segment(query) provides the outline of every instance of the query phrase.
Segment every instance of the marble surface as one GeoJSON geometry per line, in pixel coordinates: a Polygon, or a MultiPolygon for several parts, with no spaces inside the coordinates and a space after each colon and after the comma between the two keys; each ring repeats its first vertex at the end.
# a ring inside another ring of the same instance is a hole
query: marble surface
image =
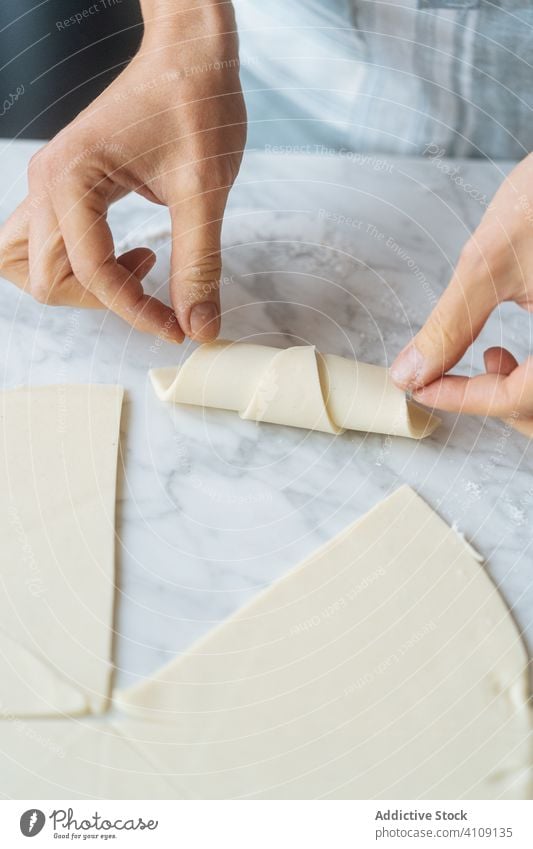
{"type": "MultiPolygon", "coordinates": [[[[148,368],[176,363],[191,352],[190,342],[178,348],[136,333],[110,314],[43,307],[4,282],[0,283],[0,359],[3,387],[86,381],[121,383],[127,391],[123,418],[119,483],[117,556],[119,589],[116,619],[117,684],[126,685],[155,670],[402,483],[408,482],[485,556],[489,572],[511,606],[531,648],[533,644],[533,570],[531,544],[533,520],[533,445],[498,421],[445,415],[442,428],[423,442],[352,433],[338,437],[245,422],[232,413],[168,407],[156,400],[147,377],[148,368]]],[[[386,365],[422,322],[446,283],[461,246],[481,216],[485,204],[510,166],[484,163],[455,163],[460,170],[452,173],[437,162],[338,155],[317,151],[302,155],[249,153],[230,201],[224,231],[223,336],[286,345],[301,342],[316,344],[321,350],[386,365]]],[[[133,196],[114,207],[110,220],[121,245],[148,244],[157,248],[159,261],[148,280],[149,289],[165,297],[169,244],[167,212],[133,196]]],[[[531,316],[508,304],[490,322],[459,368],[466,374],[479,370],[483,348],[503,342],[521,357],[530,351],[531,316]]],[[[4,219],[25,192],[25,166],[35,144],[3,143],[0,218],[4,219]]]]}

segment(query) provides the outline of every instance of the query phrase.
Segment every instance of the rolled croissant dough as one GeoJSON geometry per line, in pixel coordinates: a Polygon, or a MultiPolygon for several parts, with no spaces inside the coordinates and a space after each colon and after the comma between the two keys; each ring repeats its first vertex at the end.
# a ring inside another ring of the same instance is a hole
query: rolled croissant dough
{"type": "Polygon", "coordinates": [[[111,631],[114,593],[115,503],[116,463],[122,395],[121,387],[93,385],[77,386],[54,386],[8,391],[0,394],[0,532],[2,563],[0,573],[0,717],[55,715],[103,711],[109,699],[111,664],[111,631]]]}
{"type": "Polygon", "coordinates": [[[391,381],[387,369],[332,355],[319,354],[313,346],[299,346],[283,350],[259,345],[219,341],[198,347],[182,366],[152,370],[150,374],[157,396],[165,401],[238,411],[242,418],[317,430],[333,434],[340,433],[347,429],[403,436],[419,439],[431,434],[440,423],[439,419],[406,399],[405,395],[391,381]]]}

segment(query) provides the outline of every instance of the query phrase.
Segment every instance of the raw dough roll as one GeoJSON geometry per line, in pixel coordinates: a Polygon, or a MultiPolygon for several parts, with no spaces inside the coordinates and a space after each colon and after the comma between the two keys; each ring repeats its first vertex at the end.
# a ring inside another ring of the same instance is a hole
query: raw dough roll
{"type": "Polygon", "coordinates": [[[342,433],[345,429],[404,436],[419,439],[431,434],[440,422],[438,418],[412,402],[392,383],[387,369],[332,355],[322,355],[312,346],[299,346],[282,350],[271,347],[220,340],[197,348],[182,366],[156,369],[149,373],[158,398],[165,401],[237,411],[243,419],[300,427],[335,434],[342,433]]]}

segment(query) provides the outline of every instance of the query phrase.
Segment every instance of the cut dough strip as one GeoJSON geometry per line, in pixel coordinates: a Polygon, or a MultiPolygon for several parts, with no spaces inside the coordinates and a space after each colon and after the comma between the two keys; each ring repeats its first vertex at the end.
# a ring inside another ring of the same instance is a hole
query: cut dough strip
{"type": "Polygon", "coordinates": [[[151,370],[150,375],[157,396],[164,401],[237,411],[243,419],[286,425],[337,434],[347,430],[353,430],[403,436],[420,439],[431,434],[441,422],[438,418],[412,402],[392,383],[387,369],[332,355],[322,355],[312,346],[299,346],[282,350],[265,346],[220,340],[197,348],[182,366],[151,370]]]}
{"type": "Polygon", "coordinates": [[[100,713],[108,706],[112,666],[111,653],[114,588],[116,466],[123,388],[103,385],[58,385],[0,392],[0,535],[3,559],[0,568],[0,717],[100,713]]]}

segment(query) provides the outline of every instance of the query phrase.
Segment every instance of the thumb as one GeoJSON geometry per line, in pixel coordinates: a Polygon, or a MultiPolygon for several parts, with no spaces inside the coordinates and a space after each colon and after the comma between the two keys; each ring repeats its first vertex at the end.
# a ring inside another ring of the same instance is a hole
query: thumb
{"type": "Polygon", "coordinates": [[[461,259],[447,288],[422,328],[397,357],[391,368],[391,377],[396,384],[407,391],[426,385],[444,374],[458,362],[480,332],[498,301],[494,285],[486,267],[482,268],[478,265],[477,270],[473,272],[471,264],[461,259]]]}
{"type": "Polygon", "coordinates": [[[227,192],[219,189],[198,194],[171,207],[172,229],[172,245],[170,291],[172,305],[182,330],[195,341],[204,342],[215,340],[220,329],[220,308],[219,289],[221,270],[221,230],[227,192]]]}

